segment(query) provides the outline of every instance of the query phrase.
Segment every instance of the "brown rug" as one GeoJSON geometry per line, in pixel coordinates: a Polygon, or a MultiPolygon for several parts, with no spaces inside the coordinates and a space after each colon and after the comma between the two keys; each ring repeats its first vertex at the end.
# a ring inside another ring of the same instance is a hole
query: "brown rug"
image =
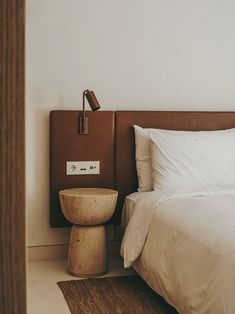
{"type": "Polygon", "coordinates": [[[145,313],[150,314],[174,314],[178,313],[157,294],[138,276],[129,276],[127,277],[115,277],[80,280],[62,281],[57,283],[63,293],[72,314],[110,314],[108,313],[117,314],[141,314],[145,313]]]}

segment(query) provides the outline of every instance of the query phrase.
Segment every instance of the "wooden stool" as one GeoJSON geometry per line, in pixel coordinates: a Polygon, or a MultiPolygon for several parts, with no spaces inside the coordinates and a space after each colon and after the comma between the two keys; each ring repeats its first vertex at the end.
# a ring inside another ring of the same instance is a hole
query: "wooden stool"
{"type": "Polygon", "coordinates": [[[67,271],[77,277],[92,277],[99,276],[107,272],[107,258],[105,232],[104,223],[111,218],[115,210],[118,192],[110,189],[86,188],[76,188],[65,190],[59,192],[60,202],[64,215],[70,222],[74,224],[71,231],[67,271]]]}

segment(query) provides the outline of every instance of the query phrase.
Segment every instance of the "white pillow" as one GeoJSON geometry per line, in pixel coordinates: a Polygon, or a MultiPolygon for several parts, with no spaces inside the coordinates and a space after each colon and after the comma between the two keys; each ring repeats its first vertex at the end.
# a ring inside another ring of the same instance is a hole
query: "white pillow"
{"type": "Polygon", "coordinates": [[[160,190],[167,191],[168,195],[180,196],[189,195],[200,195],[215,194],[223,190],[235,187],[235,129],[231,129],[219,131],[173,131],[156,129],[150,132],[151,140],[151,153],[153,172],[153,184],[154,190],[160,190]]]}
{"type": "Polygon", "coordinates": [[[141,192],[152,191],[153,189],[152,171],[151,156],[151,143],[149,131],[154,129],[145,129],[139,126],[135,125],[134,124],[135,138],[135,147],[136,165],[138,180],[138,191],[141,192]]]}

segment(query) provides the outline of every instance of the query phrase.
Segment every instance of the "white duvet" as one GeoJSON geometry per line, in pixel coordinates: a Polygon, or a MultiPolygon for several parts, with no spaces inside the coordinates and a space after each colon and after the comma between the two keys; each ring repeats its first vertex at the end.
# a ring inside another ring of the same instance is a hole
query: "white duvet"
{"type": "Polygon", "coordinates": [[[235,194],[184,198],[183,199],[159,200],[158,192],[146,192],[144,193],[136,193],[127,198],[126,203],[128,210],[123,212],[123,223],[126,228],[121,247],[121,254],[124,259],[125,267],[133,266],[152,288],[161,295],[181,313],[196,313],[200,314],[207,313],[218,313],[235,314],[235,194]]]}

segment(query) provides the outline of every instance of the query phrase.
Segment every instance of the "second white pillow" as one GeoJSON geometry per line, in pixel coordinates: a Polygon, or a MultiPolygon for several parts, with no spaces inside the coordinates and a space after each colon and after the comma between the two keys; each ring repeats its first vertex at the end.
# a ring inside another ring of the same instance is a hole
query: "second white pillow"
{"type": "Polygon", "coordinates": [[[153,190],[152,170],[151,157],[151,146],[150,135],[149,133],[151,129],[143,128],[139,126],[135,125],[134,124],[135,138],[135,149],[136,165],[138,180],[138,191],[140,192],[144,192],[153,190]]]}

